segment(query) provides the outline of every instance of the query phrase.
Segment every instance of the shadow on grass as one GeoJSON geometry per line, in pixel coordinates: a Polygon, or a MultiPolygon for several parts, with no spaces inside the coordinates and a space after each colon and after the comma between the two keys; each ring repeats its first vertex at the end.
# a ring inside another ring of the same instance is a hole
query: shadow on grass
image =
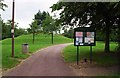
{"type": "MultiPolygon", "coordinates": [[[[92,63],[93,61],[96,65],[101,66],[108,66],[106,67],[116,65],[120,66],[120,53],[116,52],[111,52],[107,53],[103,52],[93,52],[92,55],[92,63]]],[[[90,52],[87,52],[79,54],[79,60],[82,60],[87,59],[88,62],[90,59],[90,52]]],[[[74,61],[77,61],[76,58],[77,60],[76,55],[75,55],[70,58],[74,58],[74,61]]]]}

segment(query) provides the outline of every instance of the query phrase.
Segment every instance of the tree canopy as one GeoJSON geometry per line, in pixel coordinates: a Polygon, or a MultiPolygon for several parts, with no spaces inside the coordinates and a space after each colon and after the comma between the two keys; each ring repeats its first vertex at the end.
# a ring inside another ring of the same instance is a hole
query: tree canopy
{"type": "Polygon", "coordinates": [[[4,12],[5,9],[3,8],[8,6],[2,2],[5,0],[0,0],[0,10],[1,8],[4,12]]]}
{"type": "MultiPolygon", "coordinates": [[[[12,26],[12,22],[13,21],[9,20],[6,22],[5,23],[2,19],[1,24],[2,22],[2,39],[9,38],[11,38],[11,31],[12,27],[11,24],[12,26]]],[[[18,28],[18,23],[15,22],[15,28],[14,26],[15,31],[14,35],[15,37],[19,36],[23,34],[27,34],[28,33],[24,30],[26,29],[18,28]]]]}
{"type": "Polygon", "coordinates": [[[44,11],[42,12],[39,10],[37,14],[35,14],[34,19],[38,21],[37,25],[42,26],[43,19],[44,21],[46,17],[46,16],[48,13],[44,11]]]}
{"type": "Polygon", "coordinates": [[[57,30],[58,27],[57,27],[55,23],[55,19],[51,18],[53,17],[51,16],[48,14],[47,13],[45,20],[44,20],[42,25],[44,33],[45,32],[52,33],[52,32],[57,30]]]}
{"type": "Polygon", "coordinates": [[[83,2],[85,3],[81,2],[60,2],[55,4],[51,7],[52,9],[52,11],[54,11],[62,9],[61,13],[60,14],[60,19],[59,19],[63,25],[77,26],[82,27],[86,27],[88,25],[91,27],[96,29],[97,30],[101,30],[101,32],[104,32],[105,36],[105,52],[109,52],[109,43],[110,33],[115,27],[115,29],[119,27],[117,21],[119,20],[120,16],[120,2],[83,2]]]}

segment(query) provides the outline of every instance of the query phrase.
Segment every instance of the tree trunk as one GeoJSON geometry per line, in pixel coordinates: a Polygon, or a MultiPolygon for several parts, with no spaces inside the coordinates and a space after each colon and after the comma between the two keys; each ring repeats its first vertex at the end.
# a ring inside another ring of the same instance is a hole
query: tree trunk
{"type": "Polygon", "coordinates": [[[118,49],[117,49],[119,53],[120,51],[120,22],[118,25],[118,49]]]}
{"type": "Polygon", "coordinates": [[[104,52],[107,52],[105,53],[110,52],[110,44],[109,46],[110,42],[109,40],[110,36],[110,29],[109,25],[110,27],[109,19],[106,23],[105,36],[105,47],[104,52]]]}

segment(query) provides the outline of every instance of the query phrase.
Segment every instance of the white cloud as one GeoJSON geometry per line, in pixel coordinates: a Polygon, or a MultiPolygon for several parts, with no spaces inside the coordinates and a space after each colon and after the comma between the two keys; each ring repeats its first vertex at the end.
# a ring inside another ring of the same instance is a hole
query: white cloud
{"type": "MultiPolygon", "coordinates": [[[[46,11],[51,12],[51,9],[49,7],[58,2],[58,0],[15,0],[15,21],[19,23],[19,27],[26,28],[28,28],[30,23],[31,23],[34,16],[38,11],[38,10],[42,11],[46,11]]],[[[12,17],[12,1],[14,0],[5,0],[5,2],[8,6],[8,9],[7,7],[5,12],[2,12],[2,17],[5,21],[11,19],[12,17]]]]}

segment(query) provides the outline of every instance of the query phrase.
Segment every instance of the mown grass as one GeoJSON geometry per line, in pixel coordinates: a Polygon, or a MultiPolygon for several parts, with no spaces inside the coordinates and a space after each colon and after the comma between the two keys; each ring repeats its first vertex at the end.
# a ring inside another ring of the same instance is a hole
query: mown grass
{"type": "MultiPolygon", "coordinates": [[[[23,54],[22,51],[22,44],[24,43],[28,43],[29,47],[29,52],[31,53],[35,52],[40,49],[48,46],[52,45],[51,42],[51,35],[45,34],[37,34],[35,37],[35,42],[33,45],[32,38],[32,34],[28,35],[23,35],[15,38],[15,58],[10,57],[12,56],[11,47],[12,47],[11,44],[11,38],[3,40],[2,41],[2,65],[3,69],[6,69],[11,68],[17,65],[17,63],[18,65],[20,61],[17,60],[20,59],[24,59],[30,56],[27,54],[23,54]]],[[[73,41],[72,40],[68,38],[58,35],[54,35],[54,44],[68,43],[73,41]]]]}
{"type": "MultiPolygon", "coordinates": [[[[111,42],[110,47],[111,52],[109,53],[105,53],[104,50],[104,43],[102,42],[97,42],[95,47],[94,45],[93,48],[93,55],[92,59],[93,57],[93,62],[97,63],[99,65],[105,66],[118,65],[119,63],[119,61],[117,53],[116,54],[115,49],[117,45],[117,44],[113,42],[111,42]]],[[[78,49],[73,45],[71,45],[65,48],[63,53],[64,57],[64,60],[67,62],[75,62],[76,60],[76,53],[77,55],[76,51],[77,53],[76,49],[78,49]]],[[[80,46],[79,49],[80,49],[79,54],[79,60],[86,58],[89,60],[90,58],[90,47],[88,46],[80,46]]]]}

